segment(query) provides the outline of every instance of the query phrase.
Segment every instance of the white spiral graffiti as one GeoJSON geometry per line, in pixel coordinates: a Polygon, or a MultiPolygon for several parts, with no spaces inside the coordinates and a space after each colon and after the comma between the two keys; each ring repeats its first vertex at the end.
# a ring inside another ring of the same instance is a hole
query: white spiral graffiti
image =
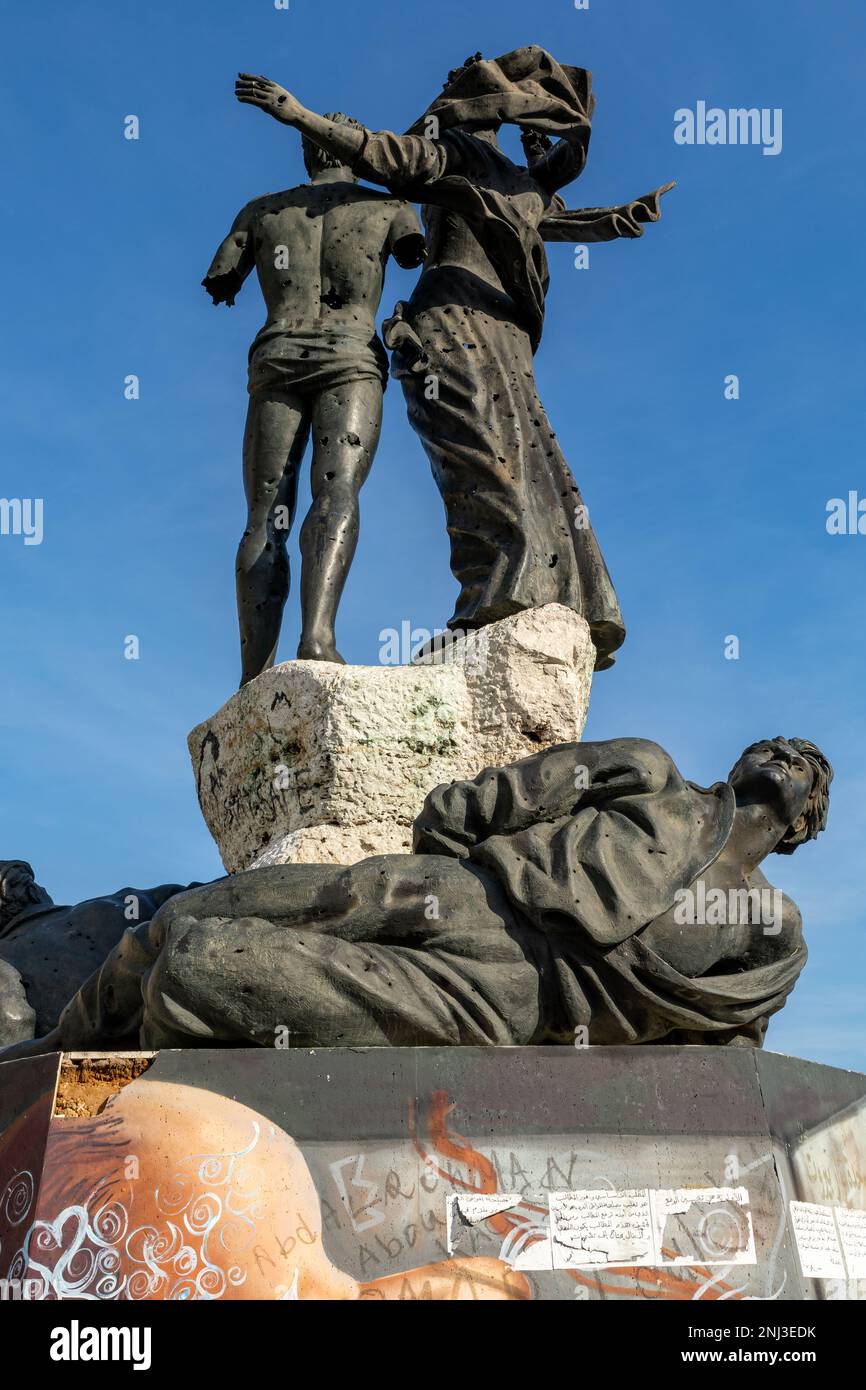
{"type": "MultiPolygon", "coordinates": [[[[31,1224],[12,1262],[21,1277],[42,1278],[48,1299],[135,1300],[152,1298],[213,1300],[222,1297],[227,1288],[243,1285],[247,1276],[241,1257],[253,1244],[261,1211],[261,1193],[247,1184],[243,1161],[258,1145],[262,1127],[253,1120],[253,1135],[247,1146],[230,1153],[188,1155],[177,1171],[153,1190],[158,1223],[132,1225],[130,1208],[118,1199],[99,1202],[106,1189],[104,1177],[83,1203],[69,1205],[52,1219],[38,1219],[31,1224]],[[231,1253],[234,1261],[227,1269],[213,1259],[217,1249],[231,1253]]],[[[28,1214],[33,1197],[33,1176],[21,1173],[13,1179],[1,1202],[11,1201],[19,1225],[28,1214]],[[24,1180],[30,1179],[29,1199],[24,1180]]]]}

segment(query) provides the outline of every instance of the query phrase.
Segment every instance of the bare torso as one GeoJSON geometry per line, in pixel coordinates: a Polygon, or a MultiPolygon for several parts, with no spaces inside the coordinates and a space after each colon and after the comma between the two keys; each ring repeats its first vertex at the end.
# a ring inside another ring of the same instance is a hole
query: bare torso
{"type": "Polygon", "coordinates": [[[347,182],[332,182],[302,186],[255,200],[246,211],[245,223],[248,227],[260,286],[268,309],[268,326],[373,333],[383,286],[385,266],[393,241],[395,224],[406,204],[347,182]]]}

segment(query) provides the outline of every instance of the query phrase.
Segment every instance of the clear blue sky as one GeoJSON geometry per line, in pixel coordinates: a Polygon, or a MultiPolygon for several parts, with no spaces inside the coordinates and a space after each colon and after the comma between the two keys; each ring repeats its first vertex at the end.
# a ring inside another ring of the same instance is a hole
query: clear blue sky
{"type": "MultiPolygon", "coordinates": [[[[10,10],[4,26],[8,67],[1,100],[5,161],[1,494],[45,498],[44,544],[0,536],[5,658],[0,706],[4,792],[0,857],[28,857],[58,902],[134,885],[217,876],[222,866],[198,812],[185,733],[224,702],[238,683],[233,558],[243,519],[240,465],[247,346],[264,316],[253,281],[231,311],[213,308],[198,283],[236,211],[253,196],[304,181],[298,138],[231,96],[237,69],[270,74],[316,109],[343,108],[374,127],[406,128],[470,51],[493,56],[530,41],[594,72],[598,104],[587,172],[567,193],[572,206],[622,201],[676,177],[662,220],[641,241],[593,247],[589,271],[576,271],[569,246],[551,248],[552,286],[538,373],[541,393],[593,515],[630,631],[615,669],[597,678],[587,736],[643,735],[661,742],[696,781],[721,778],[746,742],[779,732],[815,739],[838,767],[828,834],[768,869],[803,908],[811,957],[794,997],[768,1035],[771,1048],[866,1070],[864,911],[864,537],[826,534],[827,499],[866,489],[863,442],[864,11],[858,0],[716,0],[594,0],[581,12],[568,0],[441,0],[435,5],[294,0],[286,13],[264,0],[53,3],[10,10]],[[783,152],[773,159],[754,147],[679,147],[673,139],[675,109],[709,105],[783,108],[783,152]],[[724,400],[725,374],[740,375],[741,400],[724,400]],[[126,374],[141,376],[141,400],[123,399],[126,374]],[[125,115],[140,116],[141,140],[123,139],[125,115]],[[124,660],[125,635],[140,637],[141,660],[124,660]],[[724,660],[725,635],[740,637],[740,660],[724,660]]],[[[362,541],[341,612],[338,639],[348,661],[375,662],[382,627],[442,625],[454,602],[441,505],[397,388],[389,390],[382,447],[363,497],[362,541]]],[[[390,271],[382,311],[411,289],[412,275],[390,271]]],[[[298,593],[292,592],[281,655],[295,654],[298,593]]]]}

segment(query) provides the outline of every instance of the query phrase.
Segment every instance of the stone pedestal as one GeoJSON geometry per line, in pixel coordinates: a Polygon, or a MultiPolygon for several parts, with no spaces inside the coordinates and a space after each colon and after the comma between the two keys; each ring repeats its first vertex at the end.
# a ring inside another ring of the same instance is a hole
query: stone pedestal
{"type": "Polygon", "coordinates": [[[76,1071],[56,1056],[0,1064],[0,1277],[29,1281],[33,1297],[277,1299],[522,1298],[545,1300],[862,1299],[866,1293],[857,1233],[866,1217],[866,1076],[788,1057],[736,1048],[698,1047],[164,1050],[154,1058],[101,1055],[76,1071]],[[129,1154],[136,1158],[135,1182],[128,1177],[129,1154]]]}
{"type": "Polygon", "coordinates": [[[362,667],[299,660],[279,665],[246,686],[188,736],[201,810],[229,873],[264,864],[297,862],[351,863],[369,855],[410,851],[412,823],[430,790],[441,783],[474,776],[484,767],[514,761],[551,745],[580,739],[587,715],[595,652],[585,620],[559,604],[516,615],[453,642],[433,664],[362,667]]]}

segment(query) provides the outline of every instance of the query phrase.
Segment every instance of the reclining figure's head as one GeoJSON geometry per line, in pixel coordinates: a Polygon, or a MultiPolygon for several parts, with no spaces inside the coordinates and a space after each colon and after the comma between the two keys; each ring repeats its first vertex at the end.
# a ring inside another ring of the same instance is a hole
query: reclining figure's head
{"type": "Polygon", "coordinates": [[[787,829],[775,848],[776,853],[789,854],[826,828],[829,803],[829,789],[834,773],[830,762],[816,745],[807,740],[777,736],[754,744],[746,748],[729,774],[728,780],[736,791],[738,805],[769,804],[787,821],[787,829]]]}

